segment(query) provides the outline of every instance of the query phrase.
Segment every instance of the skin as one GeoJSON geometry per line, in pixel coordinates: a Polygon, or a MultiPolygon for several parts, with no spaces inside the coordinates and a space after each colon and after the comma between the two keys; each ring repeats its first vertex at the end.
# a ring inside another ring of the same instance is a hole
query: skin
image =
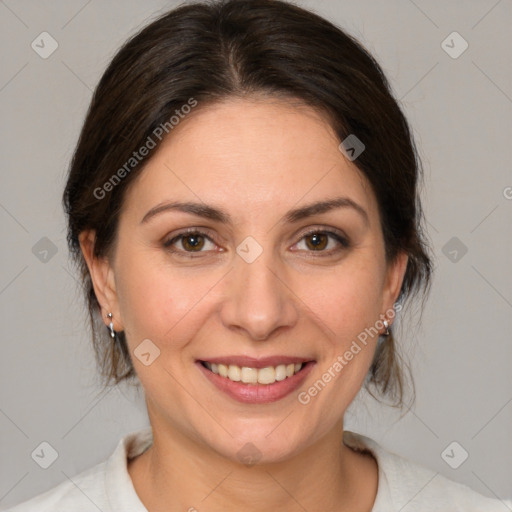
{"type": "Polygon", "coordinates": [[[231,99],[196,111],[177,125],[127,191],[121,213],[115,248],[110,258],[93,258],[94,231],[84,231],[79,239],[107,325],[106,313],[112,312],[115,331],[125,330],[131,354],[144,339],[149,339],[160,349],[160,355],[149,367],[132,358],[144,391],[154,438],[152,447],[129,463],[128,470],[139,498],[150,512],[181,511],[282,510],[371,511],[378,487],[378,467],[372,456],[355,452],[343,443],[343,415],[363,384],[375,351],[377,335],[305,406],[297,401],[297,391],[272,404],[241,404],[220,391],[196,368],[195,361],[225,355],[292,355],[317,362],[299,391],[307,390],[341,356],[364,329],[374,325],[397,301],[408,257],[404,254],[387,263],[376,198],[367,180],[338,149],[339,141],[326,120],[313,109],[277,99],[231,99]],[[215,206],[232,216],[232,225],[178,211],[166,211],[140,223],[149,210],[167,201],[192,201],[215,206]],[[290,209],[342,196],[349,198],[365,209],[367,220],[352,207],[338,208],[291,223],[282,220],[290,209]],[[174,241],[174,253],[163,244],[188,227],[205,229],[213,241],[205,240],[200,252],[191,252],[190,238],[174,241]],[[303,234],[309,229],[340,231],[350,240],[347,248],[329,236],[317,251],[311,237],[303,234]],[[238,245],[250,235],[264,250],[254,262],[248,263],[235,252],[238,245]],[[258,465],[245,466],[236,455],[248,441],[262,453],[258,465]]]}

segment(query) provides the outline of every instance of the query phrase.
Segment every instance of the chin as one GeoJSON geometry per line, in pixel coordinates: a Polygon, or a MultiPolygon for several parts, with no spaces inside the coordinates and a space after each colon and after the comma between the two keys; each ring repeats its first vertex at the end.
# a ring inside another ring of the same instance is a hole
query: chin
{"type": "Polygon", "coordinates": [[[231,423],[227,422],[223,425],[232,436],[221,428],[216,429],[219,435],[215,437],[211,436],[212,430],[208,431],[207,437],[203,439],[210,448],[226,459],[249,466],[256,464],[269,464],[283,462],[293,457],[311,443],[303,427],[297,431],[290,429],[292,425],[286,420],[278,427],[284,416],[275,421],[275,418],[262,420],[252,419],[231,423]]]}

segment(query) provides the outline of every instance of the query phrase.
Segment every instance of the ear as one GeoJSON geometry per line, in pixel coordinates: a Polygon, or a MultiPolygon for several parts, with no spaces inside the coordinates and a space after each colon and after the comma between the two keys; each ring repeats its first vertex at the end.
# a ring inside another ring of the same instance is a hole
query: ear
{"type": "Polygon", "coordinates": [[[112,313],[112,321],[114,325],[114,330],[119,331],[123,329],[115,283],[114,271],[107,257],[99,258],[94,255],[94,251],[96,236],[95,230],[85,230],[79,234],[79,243],[90,274],[96,297],[101,307],[103,320],[107,326],[111,323],[106,314],[112,313]]]}
{"type": "MultiPolygon", "coordinates": [[[[392,262],[387,265],[385,287],[383,293],[383,312],[392,309],[398,297],[400,292],[407,267],[408,259],[408,255],[404,252],[400,252],[392,262]]],[[[388,319],[391,325],[394,319],[388,319]]]]}

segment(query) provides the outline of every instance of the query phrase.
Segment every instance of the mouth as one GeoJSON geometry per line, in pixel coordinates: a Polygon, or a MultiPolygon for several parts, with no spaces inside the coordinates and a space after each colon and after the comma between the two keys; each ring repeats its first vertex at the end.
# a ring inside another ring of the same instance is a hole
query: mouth
{"type": "Polygon", "coordinates": [[[278,357],[262,359],[226,357],[206,360],[197,360],[196,364],[205,377],[219,390],[239,402],[256,404],[273,402],[282,399],[294,391],[301,385],[316,363],[316,361],[289,357],[278,357]]]}

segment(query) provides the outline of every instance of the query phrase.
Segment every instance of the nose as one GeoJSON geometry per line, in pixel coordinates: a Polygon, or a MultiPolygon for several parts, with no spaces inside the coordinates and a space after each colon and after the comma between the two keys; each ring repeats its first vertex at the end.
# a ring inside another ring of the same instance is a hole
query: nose
{"type": "Polygon", "coordinates": [[[255,261],[248,263],[236,255],[233,271],[229,273],[229,277],[225,289],[226,295],[221,310],[221,319],[226,328],[244,333],[248,337],[253,340],[262,341],[269,339],[277,333],[291,327],[296,324],[298,317],[298,312],[295,304],[293,292],[287,287],[286,278],[282,269],[272,261],[270,257],[264,257],[265,252],[255,261]]]}

